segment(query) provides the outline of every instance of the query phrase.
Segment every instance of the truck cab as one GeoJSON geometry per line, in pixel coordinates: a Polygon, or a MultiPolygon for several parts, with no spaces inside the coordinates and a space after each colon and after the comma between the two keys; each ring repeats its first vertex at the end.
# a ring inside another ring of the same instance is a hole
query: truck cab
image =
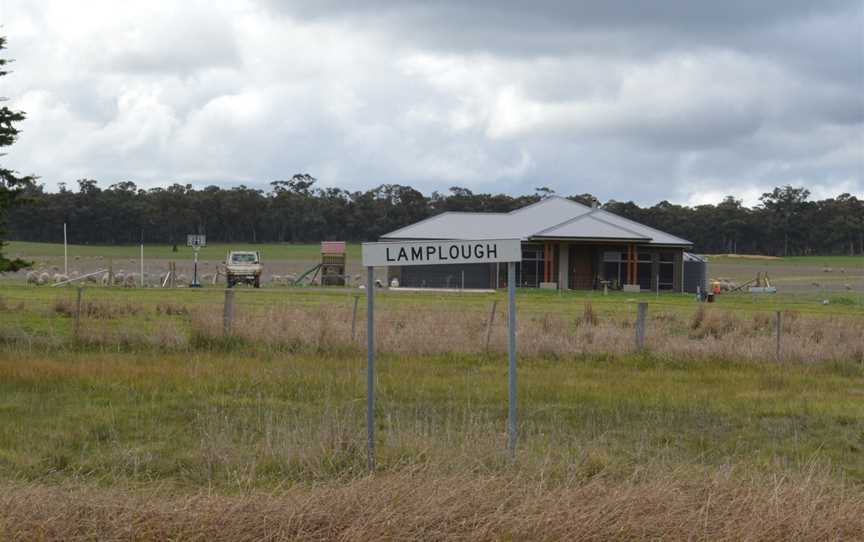
{"type": "Polygon", "coordinates": [[[257,251],[230,251],[226,258],[226,277],[227,287],[231,288],[237,284],[248,284],[256,288],[260,288],[260,281],[263,268],[260,262],[260,253],[257,251]]]}

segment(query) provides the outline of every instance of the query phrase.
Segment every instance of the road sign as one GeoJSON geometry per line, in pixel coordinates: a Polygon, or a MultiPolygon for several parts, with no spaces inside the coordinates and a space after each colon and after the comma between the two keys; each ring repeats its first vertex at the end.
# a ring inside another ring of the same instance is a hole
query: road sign
{"type": "Polygon", "coordinates": [[[375,470],[374,416],[375,353],[374,312],[374,293],[375,287],[374,266],[426,265],[446,265],[474,263],[508,263],[508,418],[507,422],[508,448],[511,457],[515,456],[517,430],[516,415],[516,316],[515,301],[516,263],[521,261],[521,242],[517,239],[500,239],[494,240],[428,241],[362,243],[362,261],[367,270],[366,294],[367,301],[367,449],[369,470],[375,470]]]}
{"type": "Polygon", "coordinates": [[[401,266],[487,263],[517,262],[521,260],[521,242],[517,239],[493,239],[489,240],[435,241],[387,242],[362,243],[362,258],[364,266],[401,266]]]}
{"type": "Polygon", "coordinates": [[[206,235],[188,234],[187,237],[187,246],[195,248],[206,247],[206,235]]]}
{"type": "Polygon", "coordinates": [[[199,249],[206,246],[206,236],[198,234],[187,234],[187,246],[192,247],[194,253],[193,280],[190,286],[197,288],[201,286],[198,280],[198,253],[199,249]]]}

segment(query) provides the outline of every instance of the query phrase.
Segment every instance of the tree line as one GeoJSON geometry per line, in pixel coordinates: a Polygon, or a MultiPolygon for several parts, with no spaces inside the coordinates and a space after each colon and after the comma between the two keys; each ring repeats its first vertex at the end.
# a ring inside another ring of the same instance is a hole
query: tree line
{"type": "MultiPolygon", "coordinates": [[[[47,192],[42,185],[30,184],[19,195],[19,204],[8,211],[8,238],[21,241],[62,242],[62,224],[66,222],[71,242],[86,244],[183,243],[187,233],[204,233],[210,242],[316,242],[327,239],[355,241],[374,240],[385,233],[445,211],[509,211],[534,202],[553,192],[546,187],[536,189],[535,194],[518,196],[502,194],[475,193],[466,188],[452,187],[448,193],[433,192],[429,197],[409,186],[388,183],[363,192],[316,186],[316,179],[308,174],[297,174],[286,180],[273,181],[268,191],[242,186],[227,188],[209,186],[199,190],[183,183],[145,190],[126,180],[101,188],[96,180],[80,179],[74,191],[62,184],[58,192],[47,192]]],[[[612,200],[602,203],[590,194],[571,195],[570,199],[595,206],[692,241],[696,251],[706,253],[754,253],[774,255],[864,254],[864,201],[848,194],[813,202],[805,188],[783,186],[763,195],[758,206],[748,207],[731,195],[716,205],[683,206],[664,201],[649,207],[612,200]]]]}

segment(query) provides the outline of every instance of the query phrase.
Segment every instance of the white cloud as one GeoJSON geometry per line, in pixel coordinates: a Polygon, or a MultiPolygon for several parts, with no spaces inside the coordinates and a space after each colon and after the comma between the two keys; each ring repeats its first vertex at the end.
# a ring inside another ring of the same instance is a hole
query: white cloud
{"type": "Polygon", "coordinates": [[[863,196],[864,53],[848,46],[860,33],[861,13],[852,2],[834,1],[815,13],[811,3],[767,2],[755,10],[727,10],[722,21],[712,7],[685,3],[665,14],[649,13],[635,19],[623,3],[541,5],[528,14],[516,4],[385,4],[358,8],[320,3],[314,6],[246,0],[172,2],[91,0],[83,2],[6,0],[1,14],[16,72],[0,80],[0,92],[28,114],[23,135],[3,162],[23,172],[40,175],[49,188],[87,175],[107,185],[125,178],[147,187],[171,181],[262,184],[302,171],[318,176],[323,184],[361,190],[386,181],[410,184],[426,192],[459,184],[476,190],[524,193],[544,184],[564,193],[592,192],[603,198],[688,202],[716,201],[731,192],[749,202],[777,184],[808,185],[815,195],[847,191],[863,196]]]}

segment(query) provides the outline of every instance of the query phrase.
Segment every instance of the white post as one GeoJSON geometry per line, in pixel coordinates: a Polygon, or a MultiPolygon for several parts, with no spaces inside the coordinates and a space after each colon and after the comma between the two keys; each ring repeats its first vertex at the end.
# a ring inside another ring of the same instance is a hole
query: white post
{"type": "Polygon", "coordinates": [[[144,273],[144,246],[143,241],[140,246],[140,284],[142,288],[145,286],[144,273]]]}
{"type": "Polygon", "coordinates": [[[68,261],[67,238],[67,225],[64,221],[63,227],[64,247],[64,273],[68,278],[68,261]]]}

